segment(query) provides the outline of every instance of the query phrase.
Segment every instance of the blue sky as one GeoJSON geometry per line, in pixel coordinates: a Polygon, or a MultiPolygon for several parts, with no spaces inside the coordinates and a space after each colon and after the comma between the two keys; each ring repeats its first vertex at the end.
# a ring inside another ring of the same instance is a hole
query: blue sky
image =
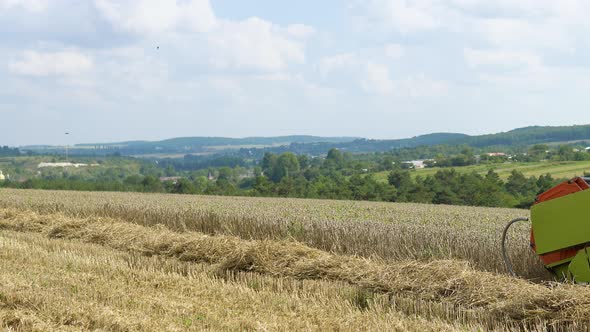
{"type": "Polygon", "coordinates": [[[590,76],[589,1],[580,0],[551,1],[547,0],[339,0],[312,1],[240,0],[149,0],[141,1],[97,0],[0,0],[0,145],[65,144],[64,132],[71,132],[68,143],[97,142],[143,139],[151,140],[182,136],[222,136],[235,137],[301,134],[379,138],[398,138],[433,132],[491,133],[529,125],[562,125],[590,123],[589,100],[590,76]]]}

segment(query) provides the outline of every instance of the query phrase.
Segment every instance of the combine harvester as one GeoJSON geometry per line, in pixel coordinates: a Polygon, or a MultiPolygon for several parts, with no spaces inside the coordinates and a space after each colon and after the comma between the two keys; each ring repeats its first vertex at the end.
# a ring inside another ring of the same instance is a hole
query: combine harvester
{"type": "MultiPolygon", "coordinates": [[[[562,183],[539,195],[531,209],[531,226],[530,245],[547,269],[553,273],[557,278],[564,281],[568,280],[578,283],[590,283],[590,219],[590,178],[578,177],[562,183]]],[[[502,237],[502,254],[509,273],[516,276],[506,251],[505,241],[507,232],[510,226],[516,222],[530,220],[526,218],[519,218],[511,221],[505,228],[502,237]]]]}

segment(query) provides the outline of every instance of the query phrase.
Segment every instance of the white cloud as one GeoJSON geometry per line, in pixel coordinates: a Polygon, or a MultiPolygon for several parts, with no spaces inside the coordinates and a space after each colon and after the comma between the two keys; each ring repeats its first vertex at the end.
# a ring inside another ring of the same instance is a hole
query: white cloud
{"type": "Polygon", "coordinates": [[[428,78],[423,75],[409,77],[396,82],[396,92],[398,95],[416,98],[442,96],[446,95],[450,89],[449,84],[445,82],[428,78]]]}
{"type": "Polygon", "coordinates": [[[527,52],[506,51],[496,50],[481,50],[469,48],[464,48],[464,55],[467,63],[470,67],[491,66],[510,67],[521,70],[524,69],[532,71],[541,69],[544,63],[539,56],[535,54],[527,52]]]}
{"type": "Polygon", "coordinates": [[[93,68],[93,60],[87,56],[76,51],[66,51],[47,53],[32,51],[24,51],[19,59],[9,64],[9,69],[13,72],[21,75],[38,76],[61,75],[77,75],[88,71],[93,68]]]}
{"type": "Polygon", "coordinates": [[[244,21],[236,22],[225,21],[214,31],[206,36],[210,64],[222,69],[254,69],[268,71],[285,69],[289,64],[301,64],[305,62],[305,56],[304,45],[299,41],[290,39],[288,35],[282,32],[280,27],[259,18],[250,18],[244,21]]]}
{"type": "Polygon", "coordinates": [[[428,78],[423,74],[397,75],[392,78],[391,70],[402,64],[393,64],[387,60],[398,59],[404,55],[406,49],[396,44],[389,44],[383,47],[363,50],[352,53],[344,53],[322,58],[319,63],[318,69],[323,78],[331,78],[345,84],[349,89],[352,82],[352,89],[360,89],[366,93],[384,96],[403,97],[425,97],[440,96],[448,91],[448,83],[428,78]]]}
{"type": "Polygon", "coordinates": [[[408,1],[406,0],[371,0],[363,1],[359,0],[354,2],[353,7],[355,11],[358,8],[364,8],[368,17],[366,21],[369,24],[376,22],[395,29],[403,33],[408,33],[416,31],[433,29],[439,25],[431,8],[433,4],[431,1],[417,0],[408,1]]]}
{"type": "Polygon", "coordinates": [[[475,31],[485,38],[493,47],[497,47],[523,49],[553,49],[562,51],[572,47],[575,42],[575,35],[577,31],[570,32],[564,27],[566,23],[558,23],[558,21],[552,20],[537,21],[519,18],[486,18],[476,20],[475,31]]]}
{"type": "MultiPolygon", "coordinates": [[[[16,89],[15,96],[41,105],[58,105],[62,108],[78,109],[82,105],[95,114],[119,110],[129,118],[150,110],[160,118],[162,108],[177,117],[181,114],[194,120],[202,109],[218,112],[233,110],[232,116],[250,109],[268,108],[270,113],[280,103],[288,104],[294,101],[300,103],[319,99],[318,95],[325,95],[330,91],[307,81],[296,66],[306,62],[305,45],[315,32],[315,28],[303,24],[281,25],[255,17],[242,20],[230,20],[216,17],[207,1],[181,1],[153,2],[96,0],[94,6],[87,7],[89,25],[97,29],[102,40],[84,41],[83,45],[72,46],[72,39],[60,40],[58,36],[49,41],[42,40],[29,43],[23,51],[12,45],[1,47],[0,58],[9,74],[0,79],[2,85],[14,86],[17,82],[22,88],[16,89]],[[104,30],[104,22],[111,26],[104,30]],[[38,77],[49,76],[49,81],[38,77]]],[[[59,12],[62,6],[52,2],[48,14],[59,12]]],[[[59,19],[55,25],[59,31],[59,19]]]]}
{"type": "Polygon", "coordinates": [[[381,95],[408,98],[420,98],[442,96],[448,92],[449,88],[449,84],[444,82],[431,79],[423,75],[417,75],[393,80],[390,75],[390,68],[384,65],[369,62],[366,66],[364,76],[361,82],[362,88],[367,92],[381,95]]]}
{"type": "Polygon", "coordinates": [[[139,34],[155,34],[169,32],[179,30],[187,30],[193,32],[203,32],[208,31],[216,25],[217,20],[208,0],[192,0],[188,1],[168,0],[119,1],[109,0],[95,0],[96,7],[101,13],[105,17],[117,28],[139,34]]]}
{"type": "Polygon", "coordinates": [[[373,63],[367,63],[366,66],[364,76],[361,80],[361,85],[365,91],[374,93],[383,94],[389,94],[395,91],[395,85],[390,76],[389,69],[386,65],[373,63]]]}
{"type": "Polygon", "coordinates": [[[500,89],[503,81],[520,81],[523,87],[537,86],[540,79],[546,86],[555,81],[560,72],[572,67],[586,64],[590,45],[587,41],[587,36],[590,32],[587,15],[590,10],[590,1],[582,0],[499,0],[495,1],[481,0],[375,0],[363,1],[352,0],[352,15],[360,19],[360,32],[393,37],[389,40],[407,40],[420,49],[420,59],[428,59],[430,65],[429,69],[438,75],[428,75],[428,70],[423,71],[430,77],[442,75],[456,77],[459,84],[470,80],[500,89]],[[463,63],[457,63],[459,51],[463,54],[463,63]],[[432,61],[437,58],[446,59],[440,62],[432,61]],[[450,67],[446,68],[441,63],[448,63],[450,67]],[[428,55],[429,51],[437,56],[428,55]]]}
{"type": "Polygon", "coordinates": [[[330,73],[341,71],[349,71],[356,67],[365,66],[369,63],[374,63],[378,62],[385,63],[389,63],[398,60],[404,56],[406,49],[403,45],[394,43],[388,43],[383,46],[360,49],[353,52],[348,52],[322,57],[319,62],[318,68],[320,73],[324,76],[330,73]]]}
{"type": "Polygon", "coordinates": [[[401,58],[404,54],[405,50],[403,46],[399,44],[394,44],[390,43],[390,44],[385,45],[384,50],[385,54],[389,57],[393,59],[401,58]]]}
{"type": "Polygon", "coordinates": [[[47,9],[49,4],[49,0],[0,0],[0,9],[22,8],[23,9],[34,12],[39,12],[47,9]]]}
{"type": "Polygon", "coordinates": [[[314,28],[310,26],[303,24],[292,24],[287,27],[287,31],[291,36],[299,38],[305,38],[309,37],[315,33],[316,32],[314,28]]]}
{"type": "Polygon", "coordinates": [[[405,34],[435,31],[439,33],[452,32],[457,35],[462,35],[466,38],[486,42],[495,47],[537,48],[560,50],[575,47],[576,37],[583,38],[590,32],[590,26],[587,22],[587,14],[590,10],[590,1],[582,0],[499,0],[495,1],[483,0],[372,0],[366,1],[354,0],[352,8],[354,15],[361,19],[362,26],[376,28],[386,31],[394,31],[405,34]]]}
{"type": "Polygon", "coordinates": [[[295,24],[284,27],[256,17],[238,21],[221,19],[216,16],[208,0],[151,0],[124,2],[109,0],[96,0],[96,6],[116,29],[134,34],[139,38],[151,42],[156,37],[177,51],[185,53],[182,61],[202,65],[209,65],[218,70],[251,70],[272,71],[283,70],[292,64],[301,64],[305,62],[305,39],[314,34],[313,27],[301,24],[295,24]]]}
{"type": "Polygon", "coordinates": [[[322,75],[325,76],[335,71],[344,70],[350,69],[350,68],[359,64],[359,60],[356,54],[352,53],[343,53],[331,56],[327,56],[321,59],[319,63],[319,70],[322,75]]]}

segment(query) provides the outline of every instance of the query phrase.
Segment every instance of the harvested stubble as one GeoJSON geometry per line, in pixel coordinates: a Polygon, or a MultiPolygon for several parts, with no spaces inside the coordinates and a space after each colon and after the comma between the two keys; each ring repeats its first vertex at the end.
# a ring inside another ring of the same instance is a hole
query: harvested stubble
{"type": "Polygon", "coordinates": [[[352,300],[359,291],[342,283],[322,281],[301,281],[285,278],[276,278],[246,273],[233,273],[229,282],[212,275],[207,266],[154,257],[146,257],[81,242],[47,238],[40,234],[0,231],[0,329],[8,331],[177,331],[290,331],[346,331],[453,331],[457,330],[474,331],[478,326],[443,323],[439,320],[407,316],[391,310],[386,302],[377,298],[366,300],[363,310],[352,300]]]}
{"type": "MultiPolygon", "coordinates": [[[[75,217],[101,216],[121,219],[146,226],[162,224],[176,231],[195,231],[213,235],[218,234],[232,235],[245,239],[278,239],[293,238],[312,247],[332,252],[370,257],[377,256],[386,260],[415,259],[454,259],[467,260],[476,268],[493,272],[504,272],[505,268],[500,252],[500,235],[505,224],[511,219],[529,215],[527,210],[364,202],[262,198],[197,196],[153,194],[16,190],[0,190],[0,207],[15,207],[33,210],[42,213],[60,212],[75,217]]],[[[550,277],[528,246],[528,225],[523,224],[515,226],[510,237],[509,254],[519,275],[531,279],[546,279],[550,277]]]]}
{"type": "MultiPolygon", "coordinates": [[[[4,209],[0,214],[0,229],[29,232],[40,232],[52,238],[75,239],[141,255],[170,257],[184,261],[213,264],[218,274],[223,275],[228,271],[249,271],[276,277],[302,279],[321,279],[331,281],[345,282],[363,289],[416,301],[440,303],[450,305],[436,308],[453,308],[457,318],[460,312],[470,312],[460,317],[467,323],[478,323],[490,328],[517,326],[528,328],[543,326],[560,326],[565,323],[569,329],[585,327],[590,321],[590,289],[582,286],[557,284],[549,286],[536,284],[523,280],[473,269],[467,262],[444,260],[427,262],[407,261],[392,262],[332,254],[290,241],[247,241],[235,237],[206,235],[192,232],[182,233],[172,232],[163,226],[151,228],[111,219],[92,217],[84,219],[67,217],[63,215],[40,215],[36,213],[4,209]]],[[[429,313],[434,317],[448,318],[448,313],[429,313]]]]}

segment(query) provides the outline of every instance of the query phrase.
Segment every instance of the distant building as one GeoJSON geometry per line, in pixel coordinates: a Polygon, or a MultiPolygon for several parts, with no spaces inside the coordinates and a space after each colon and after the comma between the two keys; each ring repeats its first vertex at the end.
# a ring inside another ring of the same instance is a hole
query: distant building
{"type": "Polygon", "coordinates": [[[178,182],[182,177],[176,176],[172,176],[168,177],[161,177],[158,179],[162,182],[172,182],[173,184],[177,184],[178,182]]]}
{"type": "Polygon", "coordinates": [[[506,155],[506,153],[500,152],[490,152],[492,153],[488,153],[485,155],[492,157],[505,157],[506,155]]]}
{"type": "Polygon", "coordinates": [[[77,168],[79,167],[96,166],[100,166],[97,164],[93,164],[73,163],[69,162],[49,163],[43,162],[37,165],[38,168],[57,167],[73,167],[77,168]]]}
{"type": "Polygon", "coordinates": [[[209,171],[207,177],[208,180],[211,181],[215,179],[211,171],[209,171]]]}
{"type": "Polygon", "coordinates": [[[406,164],[410,166],[410,168],[418,169],[422,169],[426,167],[425,162],[427,160],[413,160],[411,161],[404,161],[403,164],[406,164]]]}
{"type": "Polygon", "coordinates": [[[6,180],[6,178],[3,174],[1,170],[0,171],[0,181],[2,181],[6,180]]]}

